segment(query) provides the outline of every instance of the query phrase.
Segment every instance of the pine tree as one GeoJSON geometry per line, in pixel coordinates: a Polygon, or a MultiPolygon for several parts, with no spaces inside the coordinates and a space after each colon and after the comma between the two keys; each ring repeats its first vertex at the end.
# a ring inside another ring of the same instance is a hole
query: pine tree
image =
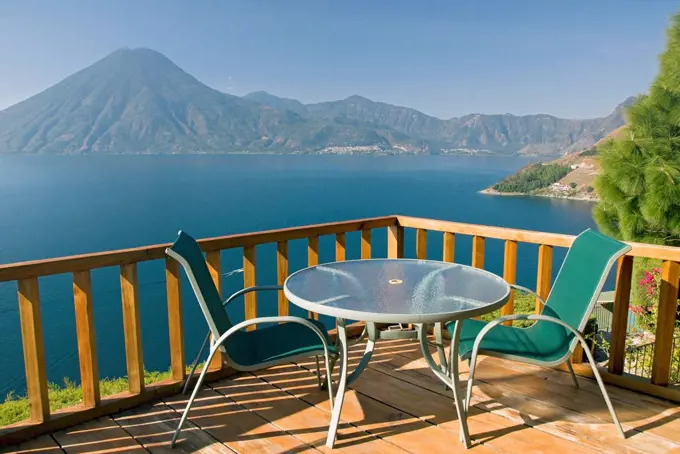
{"type": "Polygon", "coordinates": [[[680,12],[672,17],[667,34],[667,48],[660,58],[660,70],[648,93],[637,98],[627,111],[628,126],[625,137],[609,141],[598,147],[603,171],[595,182],[601,201],[595,206],[593,214],[596,222],[604,233],[625,240],[680,246],[680,12]]]}

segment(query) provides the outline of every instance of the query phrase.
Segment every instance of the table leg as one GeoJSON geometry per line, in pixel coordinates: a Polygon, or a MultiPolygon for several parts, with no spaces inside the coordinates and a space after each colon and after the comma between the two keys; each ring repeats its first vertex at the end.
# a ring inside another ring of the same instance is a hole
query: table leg
{"type": "Polygon", "coordinates": [[[366,347],[364,353],[360,362],[355,369],[349,376],[347,380],[348,385],[354,382],[359,376],[363,371],[368,364],[372,356],[375,346],[377,335],[377,330],[375,324],[371,322],[366,322],[366,329],[368,337],[366,347]]]}
{"type": "Polygon", "coordinates": [[[467,416],[462,403],[458,370],[458,346],[460,335],[461,323],[456,321],[451,347],[449,364],[451,369],[451,377],[448,376],[448,371],[442,371],[442,367],[436,364],[430,352],[427,337],[427,325],[422,323],[419,327],[420,333],[420,343],[422,352],[426,362],[436,376],[446,384],[452,388],[457,414],[460,424],[460,437],[466,448],[470,448],[470,441],[466,417],[467,416]]]}
{"type": "Polygon", "coordinates": [[[348,352],[347,337],[344,319],[337,319],[337,335],[340,342],[340,377],[337,389],[337,392],[334,404],[332,408],[331,420],[327,437],[326,446],[332,449],[336,438],[336,434],[342,408],[347,383],[348,367],[348,352]]]}
{"type": "Polygon", "coordinates": [[[449,371],[448,367],[447,360],[444,348],[442,332],[442,323],[435,323],[434,326],[435,341],[438,354],[440,360],[440,364],[442,371],[448,375],[449,371]]]}
{"type": "Polygon", "coordinates": [[[458,355],[461,327],[462,329],[462,321],[456,320],[454,327],[454,331],[451,342],[450,353],[450,363],[452,383],[453,393],[458,416],[461,426],[461,441],[465,443],[466,448],[470,448],[470,441],[467,420],[467,416],[463,402],[460,387],[458,365],[459,367],[459,359],[458,355]]]}

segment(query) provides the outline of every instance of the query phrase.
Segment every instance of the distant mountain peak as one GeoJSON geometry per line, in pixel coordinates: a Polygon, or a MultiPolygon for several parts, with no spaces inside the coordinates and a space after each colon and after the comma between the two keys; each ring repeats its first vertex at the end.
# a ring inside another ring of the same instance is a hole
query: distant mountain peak
{"type": "Polygon", "coordinates": [[[272,134],[277,125],[286,121],[286,112],[270,111],[264,120],[258,105],[234,96],[221,93],[205,85],[187,73],[162,54],[152,49],[139,48],[135,49],[119,49],[35,96],[0,112],[0,153],[145,153],[214,152],[237,151],[272,134]]]}
{"type": "Polygon", "coordinates": [[[266,91],[262,90],[258,90],[250,93],[244,96],[244,97],[259,96],[275,96],[266,91]]]}
{"type": "Polygon", "coordinates": [[[302,103],[297,100],[293,99],[275,96],[265,91],[255,91],[244,96],[244,99],[275,108],[275,109],[288,110],[297,114],[303,117],[306,117],[308,113],[306,108],[302,103]]]}
{"type": "Polygon", "coordinates": [[[203,84],[158,51],[143,47],[119,49],[40,93],[0,112],[0,153],[212,153],[254,151],[302,151],[311,152],[328,149],[343,152],[375,150],[392,153],[457,153],[552,154],[576,152],[588,147],[625,122],[620,109],[600,119],[570,120],[543,115],[516,116],[475,114],[444,120],[427,115],[414,109],[373,101],[357,94],[341,100],[304,105],[297,100],[275,96],[265,91],[252,92],[242,98],[220,92],[203,84]]]}
{"type": "Polygon", "coordinates": [[[616,107],[614,111],[616,112],[620,112],[624,111],[630,106],[635,103],[638,97],[636,96],[630,96],[618,105],[616,107]]]}
{"type": "Polygon", "coordinates": [[[374,103],[376,102],[365,97],[355,94],[344,99],[344,101],[357,102],[363,102],[374,103]]]}
{"type": "Polygon", "coordinates": [[[116,50],[111,53],[102,60],[109,58],[119,59],[122,58],[131,58],[146,59],[150,61],[157,59],[172,62],[169,58],[160,52],[150,48],[143,47],[135,48],[124,47],[116,50]]]}

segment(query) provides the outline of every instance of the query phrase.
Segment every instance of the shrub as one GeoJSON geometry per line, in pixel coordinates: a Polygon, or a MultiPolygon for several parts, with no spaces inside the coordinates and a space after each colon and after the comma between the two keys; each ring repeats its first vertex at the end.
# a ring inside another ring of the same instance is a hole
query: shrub
{"type": "Polygon", "coordinates": [[[529,193],[547,187],[561,179],[572,170],[569,166],[558,164],[550,164],[536,163],[528,166],[514,174],[495,184],[492,189],[500,192],[517,193],[529,193]]]}

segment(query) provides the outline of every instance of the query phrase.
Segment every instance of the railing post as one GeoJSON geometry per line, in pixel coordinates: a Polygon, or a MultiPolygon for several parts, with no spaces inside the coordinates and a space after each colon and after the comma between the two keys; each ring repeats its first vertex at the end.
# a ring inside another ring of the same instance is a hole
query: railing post
{"type": "Polygon", "coordinates": [[[313,266],[318,265],[319,261],[319,244],[318,246],[319,236],[313,236],[308,238],[308,249],[307,247],[308,255],[308,266],[313,266]]]}
{"type": "Polygon", "coordinates": [[[168,257],[165,259],[166,277],[166,290],[168,314],[169,343],[172,378],[176,380],[183,380],[186,375],[184,344],[183,333],[182,309],[181,286],[179,263],[173,259],[168,257]]]}
{"type": "Polygon", "coordinates": [[[361,259],[370,259],[372,255],[371,248],[371,229],[366,229],[361,231],[361,259]]]}
{"type": "MultiPolygon", "coordinates": [[[[551,289],[552,267],[552,246],[542,244],[539,245],[537,278],[536,291],[539,296],[544,300],[547,299],[551,289]]],[[[536,300],[535,312],[539,315],[544,307],[538,298],[536,300]]]]}
{"type": "Polygon", "coordinates": [[[40,423],[49,419],[50,415],[46,371],[39,291],[38,277],[22,279],[18,281],[18,298],[26,378],[27,392],[30,405],[30,421],[40,423]]]}
{"type": "Polygon", "coordinates": [[[90,271],[73,272],[73,284],[75,315],[82,392],[83,396],[83,405],[87,407],[93,407],[100,404],[100,394],[96,343],[90,271]]]}
{"type": "Polygon", "coordinates": [[[472,241],[472,261],[471,265],[476,268],[483,269],[484,267],[484,260],[485,238],[478,236],[473,236],[472,241]]]}
{"type": "MultiPolygon", "coordinates": [[[[472,258],[471,263],[472,267],[480,269],[484,269],[485,247],[485,238],[480,236],[473,236],[472,241],[472,258]]],[[[477,316],[473,319],[478,319],[481,317],[477,316]]]]}
{"type": "MultiPolygon", "coordinates": [[[[337,233],[335,237],[335,260],[339,262],[340,261],[346,261],[346,233],[337,233]]],[[[337,328],[337,318],[336,320],[336,330],[337,328]]]]}
{"type": "MultiPolygon", "coordinates": [[[[247,246],[243,248],[243,270],[244,288],[252,287],[256,285],[256,246],[247,246]]],[[[257,317],[257,292],[251,292],[244,295],[245,313],[245,319],[247,320],[252,319],[257,317]]],[[[247,332],[256,329],[256,325],[251,325],[246,328],[247,332]]]]}
{"type": "Polygon", "coordinates": [[[416,231],[416,258],[424,261],[427,257],[427,230],[418,228],[416,231]]]}
{"type": "MultiPolygon", "coordinates": [[[[317,236],[313,236],[308,238],[308,267],[318,265],[319,261],[319,247],[318,243],[319,237],[317,236]]],[[[308,314],[309,318],[318,320],[318,314],[309,310],[308,314]]]]}
{"type": "Polygon", "coordinates": [[[659,294],[659,301],[654,352],[652,366],[651,382],[656,385],[665,386],[669,385],[670,368],[671,364],[673,340],[678,306],[678,284],[680,280],[680,263],[671,261],[664,261],[662,265],[661,283],[659,294]]]}
{"type": "Polygon", "coordinates": [[[388,229],[388,258],[404,258],[404,230],[402,226],[396,225],[391,225],[388,229]]]}
{"type": "MultiPolygon", "coordinates": [[[[517,241],[507,240],[504,247],[503,277],[503,279],[510,284],[516,284],[517,257],[517,241]]],[[[500,313],[501,316],[510,315],[514,313],[514,294],[515,290],[511,290],[508,302],[501,308],[500,313]]],[[[512,325],[512,321],[507,321],[503,324],[510,326],[512,325]]]]}
{"type": "Polygon", "coordinates": [[[618,261],[616,277],[615,297],[612,316],[611,339],[609,351],[608,369],[610,373],[621,375],[624,371],[626,347],[627,327],[630,303],[631,285],[633,266],[633,257],[629,256],[623,256],[618,261]]]}
{"type": "Polygon", "coordinates": [[[144,372],[142,348],[141,327],[139,309],[138,284],[137,263],[121,265],[120,270],[122,305],[125,345],[129,391],[134,394],[140,394],[144,389],[144,372]]]}
{"type": "Polygon", "coordinates": [[[336,237],[335,246],[335,261],[342,261],[346,260],[346,237],[345,233],[337,233],[335,239],[336,237]]]}
{"type": "Polygon", "coordinates": [[[444,232],[443,237],[443,261],[454,263],[455,243],[455,234],[450,232],[444,232]]]}
{"type": "MultiPolygon", "coordinates": [[[[277,243],[277,285],[283,285],[288,275],[288,241],[281,241],[277,243]]],[[[278,316],[285,316],[289,315],[289,304],[282,289],[278,293],[278,316]]]]}
{"type": "MultiPolygon", "coordinates": [[[[221,251],[211,251],[206,253],[206,261],[211,277],[216,288],[222,298],[221,262],[221,251]]],[[[223,366],[223,358],[220,350],[218,350],[213,357],[212,361],[207,366],[209,370],[221,370],[223,366]]]]}

